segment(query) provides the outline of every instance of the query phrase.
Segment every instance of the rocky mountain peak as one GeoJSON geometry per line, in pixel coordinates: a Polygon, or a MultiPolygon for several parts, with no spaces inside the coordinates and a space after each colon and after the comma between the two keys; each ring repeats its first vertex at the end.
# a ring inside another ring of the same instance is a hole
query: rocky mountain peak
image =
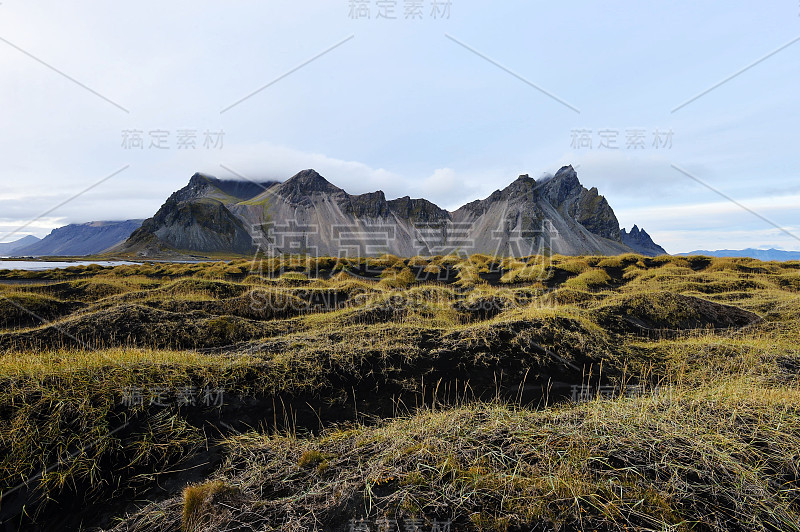
{"type": "Polygon", "coordinates": [[[521,175],[507,187],[502,191],[506,193],[510,192],[513,193],[527,192],[531,190],[536,183],[536,181],[527,174],[521,175]]]}
{"type": "Polygon", "coordinates": [[[257,182],[250,180],[239,179],[229,180],[222,180],[212,176],[196,172],[190,179],[187,186],[173,194],[170,198],[177,202],[189,201],[204,197],[214,196],[219,200],[225,202],[231,198],[239,200],[247,200],[261,193],[278,182],[272,181],[257,182]]]}
{"type": "Polygon", "coordinates": [[[667,254],[663,248],[655,243],[647,232],[643,229],[638,228],[638,226],[634,224],[630,232],[628,232],[623,228],[620,232],[622,242],[630,247],[636,252],[648,255],[663,255],[667,254]]]}
{"type": "Polygon", "coordinates": [[[555,174],[554,177],[572,177],[577,178],[577,173],[575,169],[574,169],[572,165],[562,166],[555,174]]]}
{"type": "Polygon", "coordinates": [[[172,199],[178,202],[187,200],[196,197],[202,196],[209,188],[213,179],[200,173],[194,173],[186,186],[172,194],[171,199],[172,199]]]}
{"type": "Polygon", "coordinates": [[[288,180],[284,182],[281,188],[288,190],[297,190],[305,193],[339,191],[339,189],[326,180],[326,179],[313,169],[308,169],[300,172],[288,180]]]}
{"type": "Polygon", "coordinates": [[[550,183],[556,184],[563,189],[570,190],[578,188],[583,188],[578,178],[576,170],[570,165],[562,167],[558,170],[550,181],[550,183]]]}
{"type": "Polygon", "coordinates": [[[390,208],[383,191],[379,190],[378,191],[366,193],[358,195],[348,195],[343,192],[343,198],[339,200],[339,205],[345,213],[358,217],[383,217],[388,216],[390,208]]]}
{"type": "Polygon", "coordinates": [[[388,203],[390,210],[402,218],[415,222],[431,222],[449,219],[449,213],[426,199],[412,199],[409,195],[389,201],[388,203]]]}
{"type": "Polygon", "coordinates": [[[554,176],[541,182],[542,193],[550,200],[553,205],[561,205],[570,198],[578,196],[586,192],[578,178],[577,173],[571,165],[563,167],[556,172],[554,176]]]}
{"type": "Polygon", "coordinates": [[[321,195],[327,195],[334,196],[339,200],[343,199],[346,195],[344,191],[329,182],[317,172],[311,168],[300,172],[281,184],[277,192],[281,196],[290,203],[295,204],[310,204],[312,196],[321,195]]]}
{"type": "Polygon", "coordinates": [[[208,185],[211,178],[198,172],[193,174],[189,181],[188,185],[191,187],[196,187],[208,185]]]}
{"type": "Polygon", "coordinates": [[[312,196],[323,194],[339,197],[344,195],[344,191],[333,185],[313,169],[308,169],[300,172],[295,175],[281,184],[277,190],[278,194],[291,204],[310,204],[312,196]]]}

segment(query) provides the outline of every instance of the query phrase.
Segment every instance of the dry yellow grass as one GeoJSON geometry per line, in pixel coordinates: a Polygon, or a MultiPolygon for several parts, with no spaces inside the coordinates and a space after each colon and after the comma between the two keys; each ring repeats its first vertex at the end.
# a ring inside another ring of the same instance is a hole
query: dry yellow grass
{"type": "Polygon", "coordinates": [[[53,316],[50,323],[6,324],[0,334],[0,478],[4,493],[27,480],[28,523],[49,519],[47,501],[79,492],[86,501],[147,499],[153,478],[219,447],[225,458],[212,477],[128,517],[118,530],[206,529],[240,523],[255,529],[312,529],[328,518],[346,528],[348,517],[452,518],[460,530],[573,529],[624,530],[798,530],[800,480],[797,452],[800,441],[800,264],[691,257],[531,257],[524,260],[453,256],[409,259],[387,256],[365,261],[299,257],[266,263],[268,275],[258,275],[245,260],[197,265],[153,264],[106,269],[76,267],[62,272],[0,273],[0,279],[35,282],[0,286],[0,298],[53,316]],[[157,408],[148,402],[123,408],[119,400],[123,388],[225,387],[236,398],[231,413],[253,403],[255,412],[270,411],[239,436],[221,427],[218,408],[157,408]],[[573,383],[600,373],[608,384],[660,385],[660,393],[568,404],[546,387],[548,374],[573,383]],[[754,312],[761,319],[738,329],[716,329],[712,321],[686,327],[687,310],[662,294],[674,294],[754,312]],[[607,308],[670,326],[635,334],[604,319],[607,308]],[[64,335],[90,330],[106,347],[89,350],[64,335]],[[278,297],[293,308],[272,314],[252,314],[255,303],[274,305],[278,297]],[[542,402],[521,401],[522,390],[541,377],[542,402]],[[420,282],[413,271],[439,273],[456,272],[445,282],[420,282]],[[193,347],[155,348],[165,338],[193,340],[193,347]],[[107,335],[113,323],[133,327],[131,335],[107,335]],[[265,290],[276,298],[250,299],[265,290]],[[379,272],[362,276],[366,263],[379,272]],[[295,419],[302,408],[312,421],[295,419]],[[33,339],[46,348],[25,348],[33,339]]]}

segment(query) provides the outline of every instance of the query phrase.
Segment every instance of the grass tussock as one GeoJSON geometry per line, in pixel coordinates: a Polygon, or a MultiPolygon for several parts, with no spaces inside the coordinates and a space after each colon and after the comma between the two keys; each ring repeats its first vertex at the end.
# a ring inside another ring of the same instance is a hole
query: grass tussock
{"type": "Polygon", "coordinates": [[[569,288],[586,291],[591,291],[601,289],[610,286],[611,278],[605,270],[597,269],[591,269],[585,271],[577,276],[578,277],[571,278],[564,282],[563,286],[569,288]]]}
{"type": "Polygon", "coordinates": [[[181,526],[182,532],[199,532],[203,530],[214,530],[214,522],[224,522],[231,517],[229,507],[223,503],[232,501],[238,493],[237,489],[227,485],[221,481],[217,480],[189,486],[183,489],[183,508],[181,526]]]}

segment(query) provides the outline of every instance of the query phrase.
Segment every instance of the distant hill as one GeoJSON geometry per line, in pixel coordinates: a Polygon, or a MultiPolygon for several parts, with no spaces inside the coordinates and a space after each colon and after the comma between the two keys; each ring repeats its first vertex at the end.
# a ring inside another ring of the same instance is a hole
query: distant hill
{"type": "Polygon", "coordinates": [[[21,256],[80,256],[96,254],[123,242],[137,229],[141,226],[143,220],[128,220],[124,221],[99,221],[80,224],[71,224],[54,230],[43,239],[33,244],[17,249],[14,253],[21,256]]]}
{"type": "Polygon", "coordinates": [[[40,241],[40,239],[32,235],[28,235],[13,242],[5,243],[0,243],[0,256],[8,256],[16,254],[17,250],[34,244],[40,241]]]}
{"type": "Polygon", "coordinates": [[[636,252],[645,255],[651,256],[666,255],[667,253],[663,248],[655,243],[650,236],[644,229],[639,229],[635,223],[629,234],[625,229],[621,229],[621,236],[622,242],[629,246],[636,252]]]}
{"type": "Polygon", "coordinates": [[[678,254],[682,256],[699,255],[718,257],[746,257],[753,258],[764,261],[793,261],[800,260],[800,251],[786,251],[774,249],[765,250],[761,249],[748,248],[741,250],[718,250],[714,251],[704,250],[700,250],[678,254]]]}
{"type": "Polygon", "coordinates": [[[508,256],[523,256],[549,252],[567,255],[593,254],[614,255],[633,252],[649,255],[665,253],[643,230],[636,229],[629,235],[621,231],[613,210],[596,188],[585,189],[571,166],[564,166],[555,175],[538,180],[522,175],[502,190],[497,190],[485,199],[473,201],[452,212],[442,209],[426,199],[405,197],[388,201],[382,190],[353,196],[332,184],[314,170],[304,170],[284,182],[269,181],[261,183],[220,180],[210,176],[195,173],[186,187],[172,194],[153,217],[145,221],[116,252],[150,257],[221,253],[249,254],[266,246],[280,253],[307,253],[313,255],[373,256],[388,253],[404,256],[484,253],[508,256]]]}

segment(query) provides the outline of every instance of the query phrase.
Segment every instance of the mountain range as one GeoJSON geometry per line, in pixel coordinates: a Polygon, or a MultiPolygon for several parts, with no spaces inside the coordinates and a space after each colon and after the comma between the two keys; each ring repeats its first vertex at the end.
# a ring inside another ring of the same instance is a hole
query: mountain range
{"type": "Polygon", "coordinates": [[[145,220],[124,243],[111,249],[112,253],[144,257],[180,257],[230,253],[245,254],[264,252],[343,256],[371,256],[389,253],[401,256],[486,253],[508,256],[523,256],[538,253],[558,253],[566,255],[595,254],[613,255],[634,252],[652,256],[666,253],[646,232],[635,226],[629,233],[621,229],[613,210],[596,188],[585,189],[572,166],[564,166],[555,175],[535,180],[526,174],[484,199],[471,202],[451,212],[425,199],[399,198],[388,201],[382,191],[352,195],[332,184],[314,170],[303,170],[285,182],[269,181],[259,182],[223,180],[199,173],[192,176],[187,186],[172,194],[151,219],[145,220]]]}
{"type": "Polygon", "coordinates": [[[760,249],[749,248],[741,250],[715,250],[717,251],[701,250],[694,251],[687,253],[683,253],[677,254],[682,256],[701,255],[719,257],[747,257],[757,259],[763,261],[796,261],[800,260],[800,251],[788,251],[773,249],[760,249]]]}
{"type": "Polygon", "coordinates": [[[11,256],[15,255],[17,250],[27,247],[40,241],[40,239],[32,235],[28,235],[15,241],[6,243],[0,243],[0,256],[11,256]]]}
{"type": "Polygon", "coordinates": [[[98,254],[114,246],[122,243],[137,229],[141,226],[143,220],[127,220],[125,221],[98,221],[79,224],[71,224],[55,229],[44,238],[40,240],[34,237],[24,245],[16,247],[3,254],[18,256],[81,256],[98,254]]]}

